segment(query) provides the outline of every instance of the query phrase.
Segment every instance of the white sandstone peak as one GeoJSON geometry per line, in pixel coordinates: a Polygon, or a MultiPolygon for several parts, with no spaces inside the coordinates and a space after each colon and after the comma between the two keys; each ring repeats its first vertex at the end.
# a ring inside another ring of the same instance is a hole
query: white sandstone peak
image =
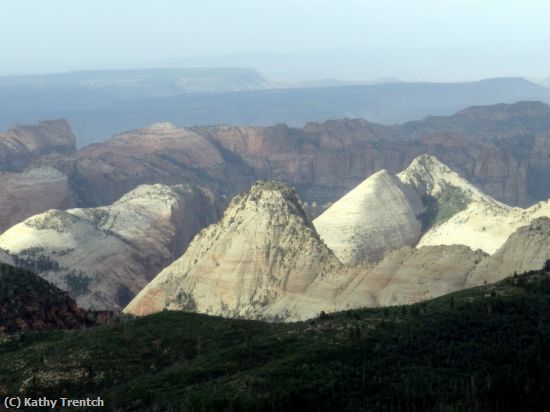
{"type": "Polygon", "coordinates": [[[319,310],[313,303],[302,300],[294,301],[295,296],[306,296],[308,290],[315,281],[337,270],[341,265],[329,249],[322,243],[306,215],[296,192],[282,183],[270,181],[259,181],[248,192],[237,196],[232,200],[221,221],[201,231],[193,240],[184,255],[160,273],[126,308],[127,312],[142,315],[166,309],[183,309],[218,315],[253,318],[278,319],[295,319],[315,315],[319,310]]]}
{"type": "Polygon", "coordinates": [[[421,224],[417,217],[423,212],[420,196],[385,170],[381,170],[368,178],[336,202],[313,222],[320,236],[342,262],[348,265],[354,265],[365,260],[374,261],[380,260],[388,251],[405,246],[414,246],[420,237],[421,233],[421,224]]]}
{"type": "Polygon", "coordinates": [[[181,184],[176,186],[169,186],[161,184],[155,184],[151,185],[141,185],[124,195],[112,205],[120,205],[124,203],[135,201],[149,201],[169,203],[177,202],[180,198],[182,193],[191,193],[193,189],[190,185],[181,184]]]}
{"type": "Polygon", "coordinates": [[[214,196],[208,191],[183,185],[172,187],[157,184],[139,186],[111,205],[86,209],[52,210],[33,216],[9,229],[0,236],[0,246],[15,256],[16,263],[33,268],[38,274],[72,295],[82,307],[97,309],[120,309],[164,267],[177,257],[196,233],[219,216],[214,196]]]}
{"type": "Polygon", "coordinates": [[[173,123],[169,122],[158,122],[151,124],[148,128],[149,132],[160,133],[173,132],[173,131],[178,129],[178,126],[173,123]]]}
{"type": "Polygon", "coordinates": [[[409,167],[396,176],[404,183],[408,184],[416,188],[418,192],[424,195],[438,196],[449,186],[459,189],[469,200],[483,201],[490,203],[497,204],[502,207],[507,207],[507,206],[491,198],[446,165],[438,160],[435,156],[425,154],[419,156],[412,161],[409,167]]]}
{"type": "Polygon", "coordinates": [[[417,247],[432,245],[466,245],[474,250],[479,249],[491,254],[501,247],[511,234],[519,227],[528,223],[535,218],[541,216],[550,216],[550,206],[546,201],[527,209],[512,207],[497,201],[477,188],[457,173],[439,161],[434,156],[422,155],[415,159],[410,166],[398,175],[402,182],[413,186],[428,204],[423,219],[429,223],[429,227],[418,243],[417,247]]]}

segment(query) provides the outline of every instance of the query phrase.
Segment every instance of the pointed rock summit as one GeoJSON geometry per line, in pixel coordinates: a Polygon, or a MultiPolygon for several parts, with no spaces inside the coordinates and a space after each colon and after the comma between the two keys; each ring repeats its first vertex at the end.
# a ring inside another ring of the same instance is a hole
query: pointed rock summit
{"type": "Polygon", "coordinates": [[[399,181],[396,177],[391,175],[385,170],[381,170],[368,178],[336,202],[313,222],[320,236],[342,262],[347,265],[354,265],[366,260],[373,262],[382,259],[387,252],[405,246],[415,246],[421,235],[421,223],[417,218],[424,210],[419,194],[399,181]]]}
{"type": "Polygon", "coordinates": [[[436,158],[435,156],[425,154],[419,156],[412,161],[408,168],[397,175],[401,182],[410,185],[416,189],[419,194],[437,197],[443,195],[449,187],[455,188],[463,193],[466,201],[481,201],[503,205],[482,192],[480,190],[436,158]]]}
{"type": "Polygon", "coordinates": [[[32,217],[12,227],[0,236],[0,247],[13,254],[15,265],[32,270],[61,289],[68,291],[81,307],[100,310],[109,309],[121,309],[163,268],[180,255],[192,238],[199,230],[219,217],[221,208],[219,201],[210,191],[186,185],[168,186],[157,184],[139,186],[110,206],[86,209],[52,210],[32,217]]]}
{"type": "Polygon", "coordinates": [[[259,319],[298,319],[318,314],[318,307],[302,297],[308,295],[308,290],[315,282],[319,291],[323,289],[321,283],[341,267],[340,262],[321,240],[307,215],[295,190],[277,181],[259,181],[246,193],[239,195],[232,200],[221,221],[201,231],[193,240],[184,255],[160,273],[124,310],[130,314],[144,315],[167,309],[180,309],[218,315],[259,319]]]}

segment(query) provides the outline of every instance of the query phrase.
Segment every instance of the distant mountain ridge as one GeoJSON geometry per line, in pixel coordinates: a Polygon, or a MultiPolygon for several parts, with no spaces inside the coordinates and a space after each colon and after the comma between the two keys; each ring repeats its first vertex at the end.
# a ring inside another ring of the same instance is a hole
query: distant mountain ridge
{"type": "MultiPolygon", "coordinates": [[[[16,170],[3,173],[0,180],[0,229],[5,229],[26,218],[51,208],[92,207],[110,204],[140,184],[177,184],[183,181],[207,187],[217,193],[232,196],[248,189],[255,180],[278,178],[296,187],[307,204],[308,209],[314,218],[367,177],[383,169],[394,175],[406,168],[412,160],[424,153],[435,156],[493,198],[512,206],[528,206],[550,197],[550,188],[546,183],[550,175],[550,107],[540,102],[521,102],[513,104],[469,108],[449,117],[431,117],[424,120],[389,127],[357,119],[346,119],[308,124],[299,130],[281,124],[270,127],[240,127],[223,125],[186,128],[167,123],[157,123],[147,128],[127,131],[108,141],[68,153],[65,148],[50,148],[31,157],[32,148],[23,145],[10,155],[10,159],[24,159],[16,170]]],[[[50,133],[58,133],[56,124],[43,123],[39,128],[50,128],[50,133]]],[[[12,161],[0,166],[13,169],[12,161]]]]}
{"type": "Polygon", "coordinates": [[[537,100],[550,103],[550,89],[521,78],[503,78],[461,83],[423,83],[389,82],[366,85],[357,85],[287,88],[278,83],[268,81],[252,69],[221,69],[175,69],[104,71],[87,71],[53,75],[0,78],[0,91],[5,97],[0,103],[0,128],[6,128],[15,123],[27,123],[39,118],[66,118],[73,126],[78,136],[78,146],[105,140],[115,134],[131,129],[142,128],[159,121],[189,126],[216,124],[269,126],[278,123],[285,123],[298,128],[309,122],[341,118],[364,118],[370,121],[390,125],[419,119],[431,115],[449,115],[468,106],[515,102],[522,100],[537,100]]]}

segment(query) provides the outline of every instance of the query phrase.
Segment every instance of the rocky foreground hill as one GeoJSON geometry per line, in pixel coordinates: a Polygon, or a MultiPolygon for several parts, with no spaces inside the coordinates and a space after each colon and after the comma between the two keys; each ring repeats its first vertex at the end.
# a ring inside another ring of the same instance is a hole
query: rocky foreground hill
{"type": "Polygon", "coordinates": [[[391,174],[400,172],[422,153],[434,155],[489,196],[512,206],[527,206],[550,197],[550,189],[545,183],[550,175],[550,106],[534,102],[522,102],[516,104],[473,107],[451,116],[430,118],[395,126],[384,126],[360,120],[338,120],[309,124],[301,128],[292,128],[282,125],[259,127],[211,126],[182,128],[169,124],[156,124],[150,127],[123,133],[105,142],[87,147],[73,153],[72,133],[63,122],[47,123],[0,135],[0,146],[10,151],[0,168],[5,171],[0,182],[0,229],[5,229],[21,220],[51,208],[92,207],[110,204],[140,184],[176,184],[184,182],[205,186],[219,194],[231,196],[246,190],[258,179],[280,179],[297,188],[315,216],[375,172],[385,169],[391,174]],[[32,170],[43,166],[54,167],[61,175],[49,172],[50,180],[44,183],[44,169],[32,170]],[[24,177],[28,183],[21,188],[15,183],[24,177]],[[41,176],[34,185],[29,178],[36,175],[41,176]],[[41,181],[46,189],[39,191],[41,181]],[[15,146],[13,135],[19,136],[15,146]],[[12,207],[13,203],[24,207],[12,207]]]}

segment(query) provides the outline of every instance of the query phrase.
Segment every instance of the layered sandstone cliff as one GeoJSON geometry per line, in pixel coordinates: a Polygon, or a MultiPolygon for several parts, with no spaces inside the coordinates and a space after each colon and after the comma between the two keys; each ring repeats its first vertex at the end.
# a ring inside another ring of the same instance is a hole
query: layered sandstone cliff
{"type": "Polygon", "coordinates": [[[488,255],[479,250],[475,251],[464,245],[455,245],[451,246],[426,246],[418,248],[405,247],[389,253],[384,259],[375,266],[363,264],[348,270],[347,275],[352,279],[346,288],[337,298],[337,307],[342,308],[372,307],[410,304],[433,298],[463,289],[469,274],[488,255]]]}
{"type": "Polygon", "coordinates": [[[37,213],[50,209],[66,209],[75,206],[76,200],[67,176],[58,170],[50,166],[41,166],[29,169],[20,173],[0,173],[0,233],[10,227],[37,213]]]}
{"type": "Polygon", "coordinates": [[[69,176],[81,200],[87,205],[98,205],[109,204],[124,194],[141,184],[151,184],[158,183],[172,185],[184,182],[210,188],[218,193],[234,195],[237,188],[248,186],[247,172],[226,158],[225,152],[202,136],[189,129],[181,128],[169,123],[156,123],[147,128],[123,133],[104,143],[91,145],[81,150],[61,166],[69,176]]]}
{"type": "MultiPolygon", "coordinates": [[[[45,122],[4,133],[11,136],[0,143],[0,170],[18,172],[24,167],[34,168],[44,165],[52,166],[68,177],[69,195],[75,204],[64,202],[42,206],[29,194],[22,193],[19,197],[28,204],[31,215],[45,211],[49,208],[92,207],[109,204],[141,184],[176,184],[184,182],[200,185],[230,196],[245,190],[258,178],[278,178],[296,187],[316,217],[327,207],[377,171],[385,169],[391,174],[399,173],[422,153],[433,155],[492,197],[510,205],[526,206],[550,197],[550,189],[546,183],[550,176],[550,126],[547,120],[550,107],[533,101],[513,104],[469,108],[452,116],[430,118],[397,126],[383,126],[360,120],[337,120],[307,125],[301,129],[278,125],[271,127],[210,126],[188,129],[162,123],[144,129],[129,131],[100,144],[95,144],[63,157],[72,150],[72,134],[64,122],[45,122]],[[23,156],[14,156],[15,150],[23,156]]],[[[16,189],[12,184],[9,189],[0,188],[0,198],[16,189]]],[[[29,216],[10,217],[8,212],[8,221],[13,222],[29,216]]]]}

